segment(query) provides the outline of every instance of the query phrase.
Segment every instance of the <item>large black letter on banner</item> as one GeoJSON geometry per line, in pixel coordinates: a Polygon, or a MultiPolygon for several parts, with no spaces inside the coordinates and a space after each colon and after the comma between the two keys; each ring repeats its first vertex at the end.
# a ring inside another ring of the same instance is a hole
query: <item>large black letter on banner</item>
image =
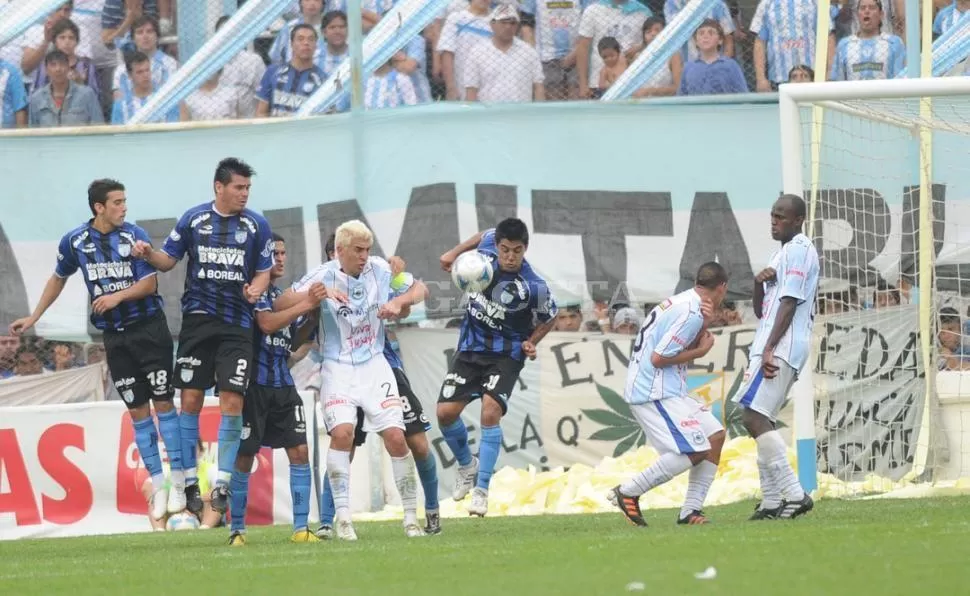
{"type": "MultiPolygon", "coordinates": [[[[334,233],[341,224],[354,219],[360,220],[366,224],[372,229],[356,200],[348,200],[322,204],[318,204],[317,213],[321,247],[321,260],[326,261],[327,257],[325,247],[329,236],[334,233]]],[[[375,235],[374,241],[371,251],[372,255],[383,257],[384,254],[375,235]]]]}
{"type": "Polygon", "coordinates": [[[592,297],[596,300],[609,300],[620,285],[626,281],[627,269],[626,236],[673,236],[671,194],[666,192],[553,191],[549,190],[534,190],[532,194],[533,206],[533,226],[536,233],[575,235],[582,235],[586,275],[592,297]],[[602,281],[606,283],[607,293],[603,293],[602,281]]]}
{"type": "MultiPolygon", "coordinates": [[[[186,257],[169,272],[158,275],[158,292],[164,301],[164,310],[169,328],[173,336],[177,336],[180,329],[182,320],[181,299],[184,287],[186,268],[186,257]]],[[[139,220],[136,224],[145,230],[152,242],[154,249],[160,249],[166,239],[177,223],[177,219],[155,219],[151,220],[139,220]]]]}
{"type": "MultiPolygon", "coordinates": [[[[904,189],[902,217],[901,274],[911,285],[918,285],[919,267],[920,210],[921,201],[919,186],[909,186],[904,189]]],[[[944,291],[957,291],[965,295],[970,289],[969,280],[970,266],[959,264],[936,264],[936,289],[944,291]]],[[[934,256],[939,256],[945,240],[946,200],[946,185],[935,183],[932,187],[932,226],[934,241],[934,256]]]]}
{"type": "MultiPolygon", "coordinates": [[[[816,209],[815,245],[820,257],[821,278],[833,278],[864,286],[874,287],[879,277],[878,272],[869,265],[884,250],[891,226],[890,213],[882,196],[873,189],[828,189],[819,191],[816,209]],[[850,238],[848,245],[835,248],[825,248],[844,236],[850,238]],[[848,233],[833,224],[837,219],[847,223],[851,229],[848,233]]],[[[806,190],[805,200],[810,201],[811,192],[806,190]]]]}
{"type": "MultiPolygon", "coordinates": [[[[0,324],[4,330],[16,319],[30,315],[28,299],[21,271],[10,243],[1,225],[0,226],[0,324]]],[[[49,268],[52,274],[56,263],[55,255],[51,254],[49,260],[49,268]]]]}
{"type": "Polygon", "coordinates": [[[480,231],[493,228],[504,219],[517,217],[517,186],[486,184],[476,184],[475,191],[476,208],[478,227],[480,231]]]}
{"type": "Polygon", "coordinates": [[[726,269],[729,279],[729,298],[740,300],[750,299],[753,274],[749,254],[735,217],[727,194],[723,192],[697,192],[694,198],[684,252],[680,264],[680,279],[675,294],[693,287],[697,270],[703,263],[715,260],[726,269]]]}

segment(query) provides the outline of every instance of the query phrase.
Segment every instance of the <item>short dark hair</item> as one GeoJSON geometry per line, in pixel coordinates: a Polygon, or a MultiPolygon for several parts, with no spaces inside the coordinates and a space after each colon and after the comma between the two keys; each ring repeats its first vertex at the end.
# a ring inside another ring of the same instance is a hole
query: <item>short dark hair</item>
{"type": "Polygon", "coordinates": [[[712,290],[728,282],[728,276],[726,271],[723,266],[716,262],[712,262],[703,263],[699,268],[695,277],[695,286],[697,286],[712,290]]]}
{"type": "Polygon", "coordinates": [[[54,49],[47,54],[45,58],[45,66],[58,62],[69,65],[69,59],[67,55],[62,50],[54,49]]]}
{"type": "Polygon", "coordinates": [[[802,197],[794,194],[783,194],[778,200],[787,200],[790,204],[796,218],[797,217],[806,217],[807,211],[805,202],[802,197]]]}
{"type": "Polygon", "coordinates": [[[807,65],[801,64],[802,65],[797,65],[792,68],[789,73],[788,77],[789,81],[795,73],[799,71],[802,71],[806,73],[810,79],[814,80],[815,73],[813,69],[807,65]]]}
{"type": "Polygon", "coordinates": [[[143,63],[149,63],[150,61],[149,57],[141,51],[135,51],[125,55],[125,63],[127,72],[131,74],[135,65],[143,63]]]}
{"type": "Polygon", "coordinates": [[[619,42],[613,37],[608,36],[600,39],[597,45],[597,53],[601,53],[605,50],[612,49],[618,53],[620,53],[621,49],[619,42]]]}
{"type": "Polygon", "coordinates": [[[503,239],[515,242],[521,242],[527,247],[529,243],[529,232],[525,223],[521,220],[517,218],[507,218],[499,223],[495,229],[495,242],[497,246],[503,239]]]}
{"type": "Polygon", "coordinates": [[[697,33],[704,28],[713,28],[718,34],[720,39],[724,40],[725,34],[723,28],[718,20],[712,18],[708,18],[703,20],[701,24],[695,30],[692,37],[696,37],[697,33]]]}
{"type": "Polygon", "coordinates": [[[96,215],[95,204],[105,205],[109,193],[115,191],[125,191],[125,186],[120,182],[113,179],[104,178],[95,180],[88,186],[88,199],[89,207],[93,215],[96,215]]]}
{"type": "Polygon", "coordinates": [[[214,31],[218,32],[232,16],[228,15],[222,15],[216,22],[214,27],[214,31]]]}
{"type": "Polygon", "coordinates": [[[298,31],[303,30],[308,30],[312,32],[315,39],[318,39],[319,37],[315,28],[311,25],[307,23],[300,23],[293,27],[290,33],[290,38],[291,44],[295,39],[295,37],[298,31]]]}
{"type": "Polygon", "coordinates": [[[77,41],[80,41],[80,32],[79,28],[72,20],[65,18],[59,20],[52,26],[51,33],[51,38],[54,39],[62,33],[66,31],[72,31],[77,41]]]}
{"type": "Polygon", "coordinates": [[[279,234],[275,232],[272,232],[272,239],[274,243],[277,242],[284,242],[285,244],[285,239],[279,234]]]}
{"type": "Polygon", "coordinates": [[[237,158],[229,157],[220,161],[214,175],[214,183],[217,182],[224,184],[228,184],[232,179],[233,174],[246,178],[252,178],[255,174],[254,169],[245,162],[237,158]]]}
{"type": "Polygon", "coordinates": [[[333,10],[325,13],[322,20],[322,28],[326,28],[331,22],[337,19],[343,20],[346,26],[348,18],[345,12],[338,10],[333,10]]]}
{"type": "Polygon", "coordinates": [[[324,255],[328,260],[330,254],[335,252],[335,231],[329,235],[329,236],[325,244],[324,255]]]}
{"type": "Polygon", "coordinates": [[[954,323],[960,324],[960,317],[958,311],[952,307],[945,307],[940,309],[939,314],[939,321],[941,326],[954,323]]]}
{"type": "Polygon", "coordinates": [[[654,26],[658,24],[666,26],[665,19],[661,16],[654,15],[646,19],[642,27],[641,33],[644,34],[648,31],[654,26]]]}
{"type": "Polygon", "coordinates": [[[142,15],[134,20],[130,29],[130,34],[133,41],[134,35],[137,30],[148,24],[152,25],[154,32],[158,38],[160,35],[160,27],[158,21],[153,17],[146,15],[142,15]]]}

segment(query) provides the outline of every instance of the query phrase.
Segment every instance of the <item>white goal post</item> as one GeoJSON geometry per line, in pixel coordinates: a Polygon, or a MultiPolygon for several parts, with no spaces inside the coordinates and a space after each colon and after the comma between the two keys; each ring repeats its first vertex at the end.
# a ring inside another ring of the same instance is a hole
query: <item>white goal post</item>
{"type": "MultiPolygon", "coordinates": [[[[941,317],[952,323],[952,307],[962,325],[970,293],[970,265],[961,271],[962,256],[970,256],[970,169],[970,77],[785,84],[778,89],[783,192],[805,197],[809,209],[806,232],[816,242],[822,265],[813,354],[801,380],[810,387],[794,393],[794,434],[800,480],[807,490],[825,489],[825,477],[836,477],[852,486],[844,495],[887,491],[909,482],[936,481],[944,477],[947,442],[938,405],[937,378],[943,374],[941,317]],[[842,359],[844,366],[832,368],[831,361],[842,359]]],[[[970,394],[970,365],[965,373],[955,371],[957,392],[970,394]]],[[[958,436],[948,438],[963,454],[963,429],[957,423],[958,436]]]]}

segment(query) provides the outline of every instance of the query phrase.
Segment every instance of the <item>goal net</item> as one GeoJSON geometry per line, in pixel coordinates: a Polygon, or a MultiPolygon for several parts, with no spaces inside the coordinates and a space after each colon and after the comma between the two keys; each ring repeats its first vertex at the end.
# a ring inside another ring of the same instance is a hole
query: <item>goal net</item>
{"type": "Polygon", "coordinates": [[[813,390],[802,392],[804,403],[795,403],[795,434],[798,441],[799,475],[804,483],[814,478],[822,495],[853,496],[919,487],[930,491],[970,477],[970,403],[970,338],[966,333],[970,288],[970,80],[959,78],[784,85],[780,92],[780,105],[784,191],[804,196],[809,204],[808,232],[817,244],[821,267],[813,357],[802,376],[813,390]]]}

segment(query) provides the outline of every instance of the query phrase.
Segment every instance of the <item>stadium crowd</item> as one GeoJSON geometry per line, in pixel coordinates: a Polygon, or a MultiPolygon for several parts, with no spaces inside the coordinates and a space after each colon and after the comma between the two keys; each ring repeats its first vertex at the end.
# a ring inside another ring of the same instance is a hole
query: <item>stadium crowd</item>
{"type": "MultiPolygon", "coordinates": [[[[487,0],[453,0],[434,22],[365,81],[364,104],[367,110],[450,100],[494,102],[595,99],[603,94],[687,4],[687,0],[524,0],[505,5],[487,0]]],[[[126,122],[189,56],[178,56],[176,0],[77,0],[65,3],[0,50],[1,127],[49,127],[126,122]]],[[[810,81],[814,78],[817,0],[717,0],[686,46],[637,91],[633,97],[771,92],[781,83],[810,81]]],[[[296,0],[282,18],[163,118],[167,121],[194,121],[290,115],[329,78],[349,54],[346,0],[296,0]]],[[[832,3],[827,71],[830,81],[895,78],[905,66],[904,0],[846,0],[832,3]]],[[[939,1],[933,27],[936,36],[955,26],[970,4],[970,0],[939,1]]],[[[363,0],[362,18],[365,35],[394,6],[394,0],[363,0]]],[[[333,111],[350,109],[346,95],[333,111]]],[[[228,20],[225,16],[214,25],[216,30],[228,20]]]]}

